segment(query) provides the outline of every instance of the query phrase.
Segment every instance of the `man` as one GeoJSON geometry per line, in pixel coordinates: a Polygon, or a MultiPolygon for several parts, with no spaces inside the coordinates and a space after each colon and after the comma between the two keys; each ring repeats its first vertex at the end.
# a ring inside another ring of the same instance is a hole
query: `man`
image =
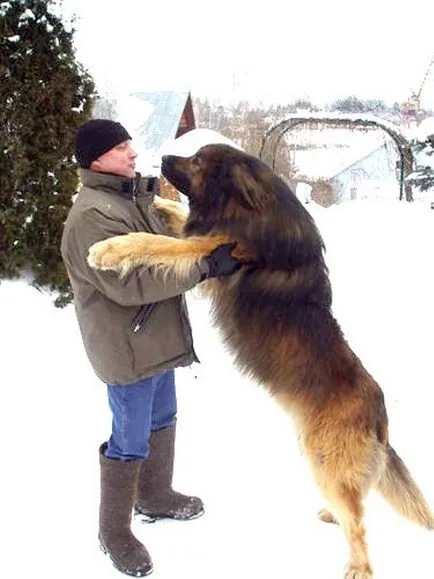
{"type": "Polygon", "coordinates": [[[83,186],[66,220],[61,245],[62,254],[73,289],[75,309],[87,355],[97,375],[107,384],[108,400],[113,419],[111,437],[100,448],[101,490],[99,539],[102,550],[107,553],[118,570],[128,575],[143,576],[153,571],[151,557],[146,549],[131,532],[132,509],[139,516],[152,520],[163,518],[187,520],[200,516],[204,512],[202,500],[178,493],[172,489],[176,415],[177,409],[173,368],[188,365],[197,360],[193,346],[191,330],[183,294],[204,279],[233,273],[241,265],[229,254],[233,246],[223,245],[206,257],[188,279],[176,280],[171,273],[158,268],[137,268],[122,279],[114,272],[92,270],[87,262],[88,249],[95,242],[112,236],[138,231],[170,235],[152,207],[154,195],[158,190],[158,180],[154,178],[143,179],[135,170],[136,154],[131,145],[131,137],[120,123],[104,119],[93,119],[80,126],[76,136],[76,158],[80,168],[80,178],[83,186]]]}

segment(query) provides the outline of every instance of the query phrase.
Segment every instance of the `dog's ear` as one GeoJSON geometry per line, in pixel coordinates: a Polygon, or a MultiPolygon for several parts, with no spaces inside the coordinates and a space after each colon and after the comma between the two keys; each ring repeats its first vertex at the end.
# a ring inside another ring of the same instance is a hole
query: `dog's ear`
{"type": "Polygon", "coordinates": [[[244,165],[235,165],[232,169],[232,173],[235,186],[239,190],[241,197],[240,201],[250,209],[257,210],[263,209],[266,195],[261,181],[257,179],[254,172],[244,165]]]}

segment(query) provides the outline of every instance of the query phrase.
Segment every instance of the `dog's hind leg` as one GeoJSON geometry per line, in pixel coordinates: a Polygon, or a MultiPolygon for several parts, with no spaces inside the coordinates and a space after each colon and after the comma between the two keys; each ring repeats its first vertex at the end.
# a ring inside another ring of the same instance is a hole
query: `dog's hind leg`
{"type": "Polygon", "coordinates": [[[372,568],[369,560],[367,544],[365,535],[366,533],[363,518],[363,506],[362,502],[363,498],[360,490],[345,484],[339,484],[333,483],[334,485],[326,489],[322,489],[327,499],[330,503],[338,521],[346,536],[350,550],[350,560],[347,566],[345,574],[345,579],[371,579],[373,576],[372,568]]]}
{"type": "Polygon", "coordinates": [[[369,558],[365,533],[363,501],[370,488],[378,478],[378,474],[382,461],[379,445],[376,441],[355,430],[343,429],[340,424],[335,432],[328,421],[327,434],[317,431],[309,437],[305,446],[312,467],[314,478],[330,509],[322,512],[321,520],[338,523],[346,536],[350,552],[350,559],[345,572],[345,579],[372,579],[373,573],[369,558]]]}

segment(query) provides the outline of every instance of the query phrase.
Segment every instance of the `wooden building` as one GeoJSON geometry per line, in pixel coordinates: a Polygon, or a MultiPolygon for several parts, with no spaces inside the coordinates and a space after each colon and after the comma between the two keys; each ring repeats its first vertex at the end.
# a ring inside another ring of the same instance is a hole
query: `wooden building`
{"type": "MultiPolygon", "coordinates": [[[[132,96],[147,103],[151,112],[148,117],[141,122],[138,128],[141,151],[146,151],[149,157],[156,156],[163,144],[168,140],[177,138],[196,128],[196,124],[190,92],[159,91],[161,92],[149,92],[137,93],[132,96]]],[[[179,195],[175,188],[162,176],[160,176],[161,195],[164,197],[179,200],[179,195]]]]}

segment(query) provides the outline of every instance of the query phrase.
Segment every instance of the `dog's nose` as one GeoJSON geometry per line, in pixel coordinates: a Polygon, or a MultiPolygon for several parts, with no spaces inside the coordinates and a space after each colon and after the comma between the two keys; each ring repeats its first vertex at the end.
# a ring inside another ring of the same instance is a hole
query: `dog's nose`
{"type": "Polygon", "coordinates": [[[163,171],[167,169],[170,165],[170,155],[163,155],[161,161],[161,168],[163,171]]]}

